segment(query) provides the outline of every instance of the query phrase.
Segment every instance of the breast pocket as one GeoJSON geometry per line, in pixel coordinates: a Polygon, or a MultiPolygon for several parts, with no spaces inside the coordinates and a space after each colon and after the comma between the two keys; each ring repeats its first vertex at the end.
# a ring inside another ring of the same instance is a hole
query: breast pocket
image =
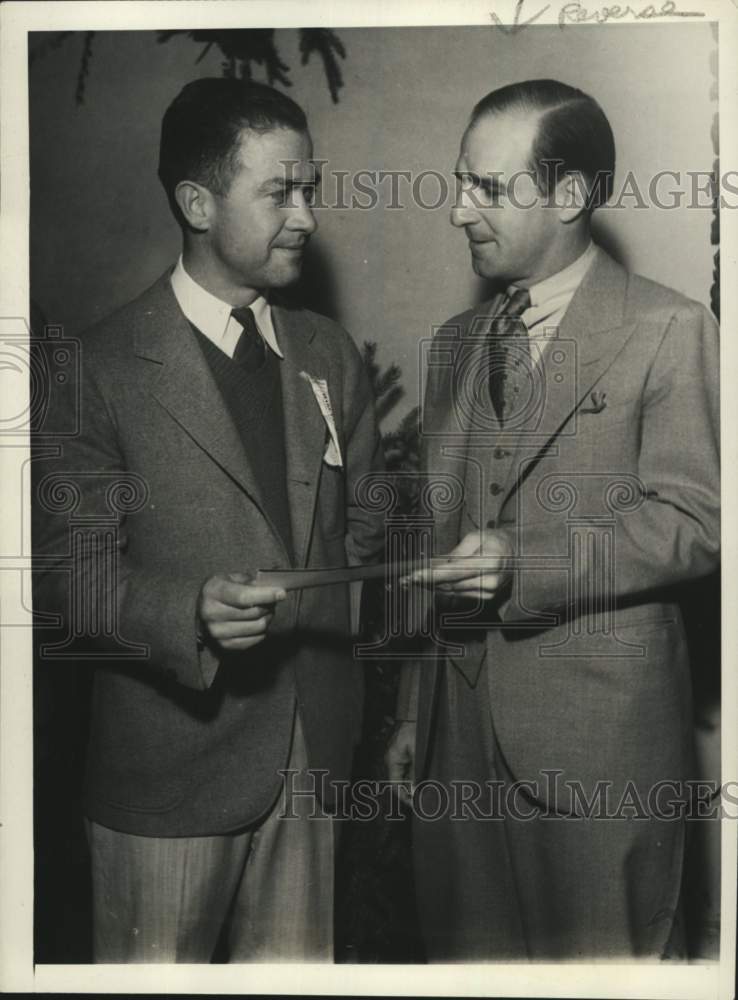
{"type": "Polygon", "coordinates": [[[578,407],[576,417],[582,427],[604,427],[627,420],[637,419],[642,406],[642,384],[634,378],[630,383],[622,381],[611,383],[600,383],[589,391],[578,407]]]}
{"type": "Polygon", "coordinates": [[[580,461],[595,469],[607,466],[614,472],[630,471],[638,456],[641,418],[639,397],[622,397],[616,391],[611,398],[609,392],[604,405],[599,400],[599,408],[590,401],[584,404],[576,414],[573,434],[570,439],[580,461]]]}

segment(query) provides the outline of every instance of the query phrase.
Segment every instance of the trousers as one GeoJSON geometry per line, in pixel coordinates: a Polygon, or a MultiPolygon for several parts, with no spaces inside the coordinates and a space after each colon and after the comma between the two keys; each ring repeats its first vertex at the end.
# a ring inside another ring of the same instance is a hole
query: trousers
{"type": "Polygon", "coordinates": [[[95,963],[209,963],[222,931],[226,929],[230,962],[331,962],[333,958],[334,854],[334,820],[314,815],[316,800],[293,792],[313,786],[302,783],[309,763],[297,710],[287,770],[298,772],[288,780],[269,813],[256,825],[227,835],[167,838],[144,837],[115,831],[87,819],[87,834],[91,853],[93,898],[93,954],[95,963]]]}
{"type": "Polygon", "coordinates": [[[526,785],[510,773],[495,734],[485,666],[474,689],[452,665],[444,664],[427,781],[417,785],[412,813],[415,879],[421,927],[429,962],[537,960],[542,961],[640,958],[677,959],[684,956],[684,930],[680,894],[686,820],[569,818],[549,814],[545,807],[529,798],[526,785]]]}

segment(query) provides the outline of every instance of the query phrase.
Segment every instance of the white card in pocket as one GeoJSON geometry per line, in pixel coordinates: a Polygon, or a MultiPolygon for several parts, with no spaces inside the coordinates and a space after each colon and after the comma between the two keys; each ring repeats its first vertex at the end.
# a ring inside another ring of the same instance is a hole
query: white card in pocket
{"type": "Polygon", "coordinates": [[[330,438],[326,447],[323,459],[327,465],[343,469],[343,463],[337,431],[335,424],[332,407],[326,380],[311,375],[303,370],[300,374],[302,378],[309,382],[316,400],[327,426],[330,438]]]}

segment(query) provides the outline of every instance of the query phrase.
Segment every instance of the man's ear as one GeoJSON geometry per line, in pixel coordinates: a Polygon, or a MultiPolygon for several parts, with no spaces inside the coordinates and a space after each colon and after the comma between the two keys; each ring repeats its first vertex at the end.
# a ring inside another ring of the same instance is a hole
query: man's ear
{"type": "Polygon", "coordinates": [[[579,172],[566,173],[557,186],[556,193],[556,204],[559,210],[559,218],[566,224],[572,223],[586,211],[589,194],[588,186],[585,177],[579,172]]]}
{"type": "Polygon", "coordinates": [[[214,206],[212,194],[208,189],[192,181],[183,180],[175,187],[175,200],[184,219],[189,226],[195,230],[201,232],[207,231],[210,227],[214,206]]]}

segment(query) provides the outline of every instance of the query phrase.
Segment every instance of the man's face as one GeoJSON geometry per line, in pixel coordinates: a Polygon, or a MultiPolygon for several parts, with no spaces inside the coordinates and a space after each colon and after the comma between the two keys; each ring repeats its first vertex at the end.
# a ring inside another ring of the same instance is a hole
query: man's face
{"type": "Polygon", "coordinates": [[[213,195],[214,207],[208,232],[211,251],[222,274],[235,286],[262,289],[287,285],[299,277],[305,246],[317,227],[311,208],[315,186],[319,179],[312,161],[312,143],[308,134],[285,128],[278,128],[264,133],[243,130],[240,147],[240,164],[226,195],[213,195]]]}
{"type": "Polygon", "coordinates": [[[543,199],[529,170],[528,159],[537,126],[537,117],[511,113],[486,115],[468,129],[463,138],[455,172],[459,183],[456,202],[451,214],[452,225],[466,230],[474,271],[485,278],[527,287],[551,273],[549,265],[553,242],[560,229],[556,211],[543,207],[543,199]]]}

